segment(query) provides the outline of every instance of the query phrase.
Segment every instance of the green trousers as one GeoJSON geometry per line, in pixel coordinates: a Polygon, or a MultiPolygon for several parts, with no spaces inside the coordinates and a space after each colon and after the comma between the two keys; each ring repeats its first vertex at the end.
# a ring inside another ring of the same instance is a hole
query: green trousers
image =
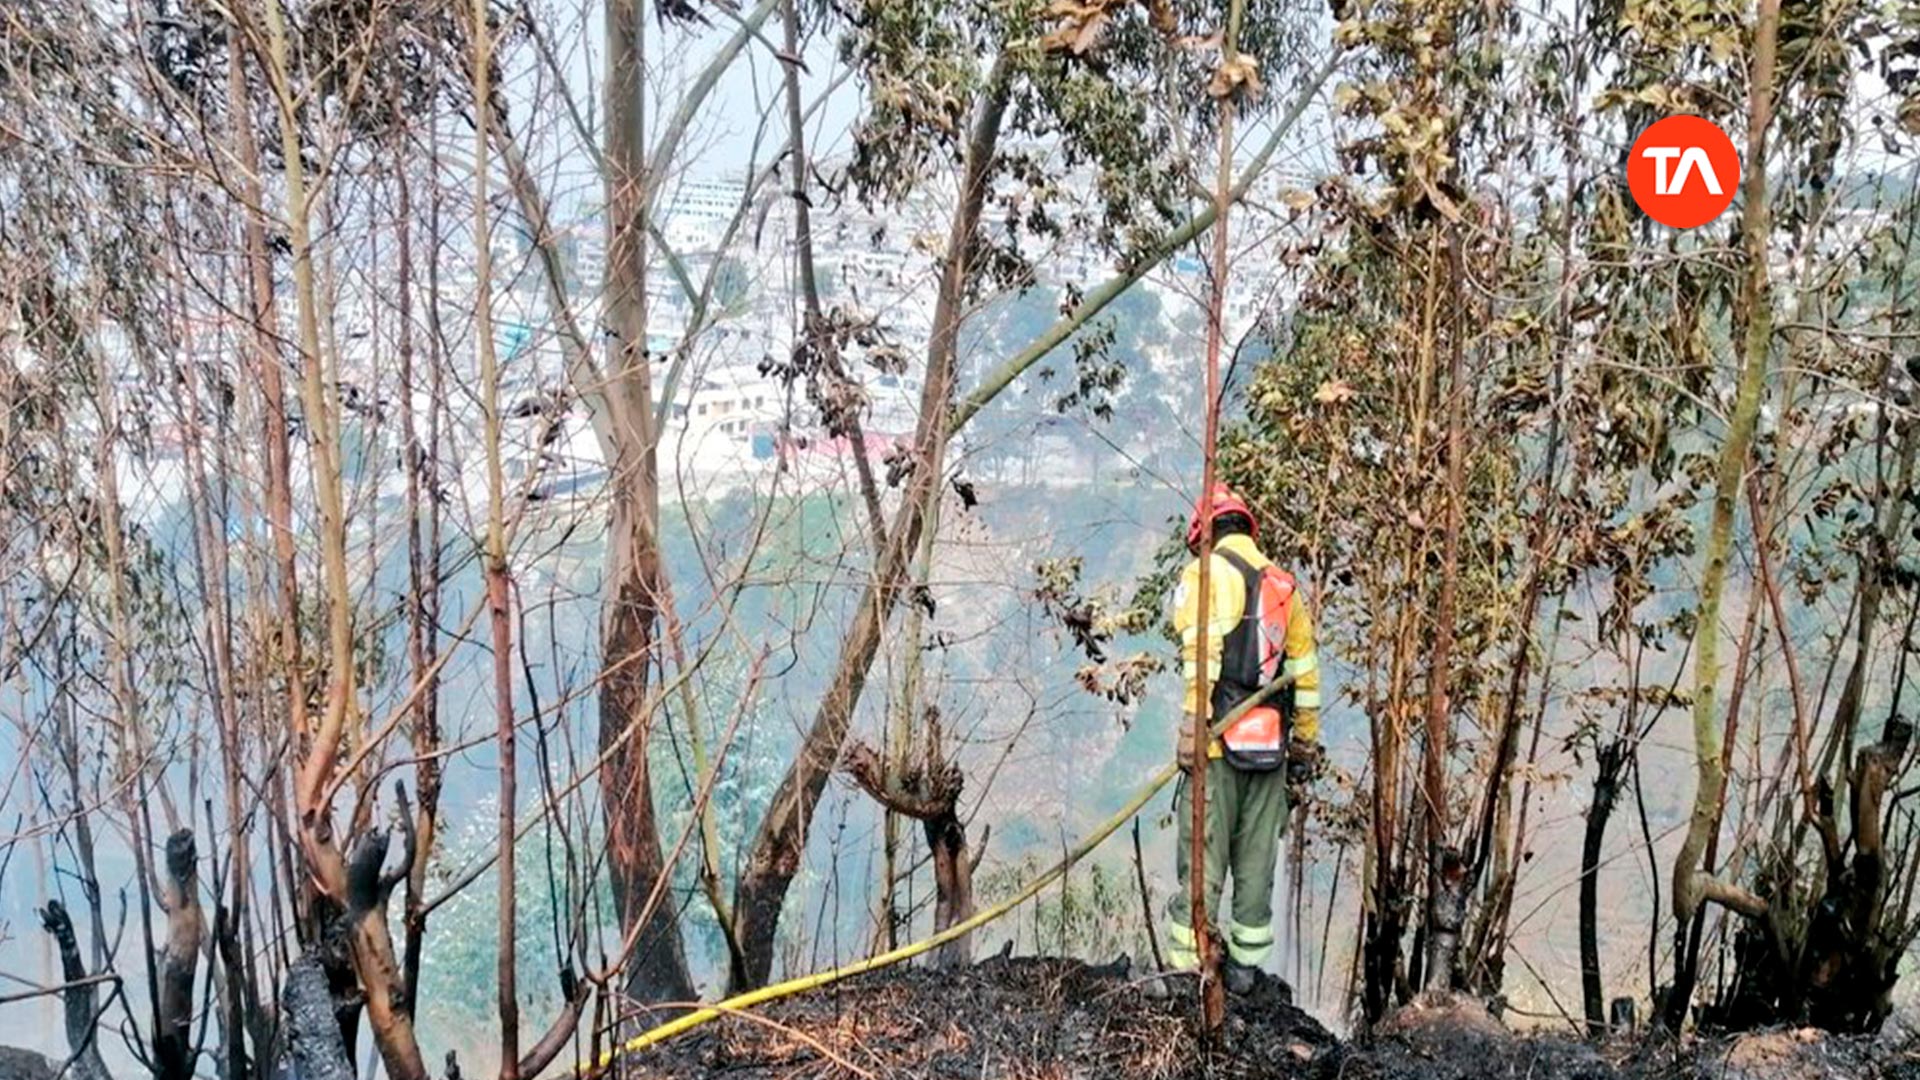
{"type": "MultiPolygon", "coordinates": [[[[1273,896],[1278,856],[1290,812],[1285,770],[1246,773],[1218,758],[1208,762],[1204,879],[1208,914],[1217,920],[1223,886],[1230,873],[1233,881],[1230,922],[1225,936],[1230,960],[1253,968],[1265,963],[1273,947],[1273,896]]],[[[1190,894],[1191,811],[1189,779],[1182,775],[1174,799],[1174,815],[1179,827],[1176,865],[1179,884],[1167,906],[1167,960],[1176,970],[1197,967],[1197,944],[1193,933],[1190,894]]]]}

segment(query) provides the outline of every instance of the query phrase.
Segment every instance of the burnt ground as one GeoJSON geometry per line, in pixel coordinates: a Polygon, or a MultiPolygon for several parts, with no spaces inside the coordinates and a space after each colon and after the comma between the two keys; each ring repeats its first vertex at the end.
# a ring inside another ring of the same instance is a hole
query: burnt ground
{"type": "Polygon", "coordinates": [[[1232,1000],[1226,1031],[1218,1048],[1196,1054],[1192,1032],[1192,998],[1150,1001],[1122,964],[1100,967],[1052,959],[994,959],[956,973],[897,968],[870,974],[706,1026],[623,1062],[623,1076],[645,1080],[709,1077],[773,1080],[867,1077],[907,1080],[1168,1080],[1255,1077],[1277,1080],[1551,1080],[1920,1080],[1920,1048],[1884,1040],[1835,1038],[1810,1031],[1777,1031],[1679,1044],[1625,1039],[1597,1045],[1557,1035],[1512,1035],[1475,1005],[1432,1001],[1408,1007],[1365,1044],[1344,1044],[1307,1014],[1293,1007],[1284,984],[1269,979],[1253,995],[1232,1000]]]}
{"type": "Polygon", "coordinates": [[[1009,1080],[1168,1080],[1186,1077],[1311,1077],[1318,1058],[1337,1052],[1338,1041],[1313,1018],[1291,1006],[1284,986],[1271,980],[1250,997],[1233,1001],[1223,1047],[1202,1064],[1191,1061],[1191,996],[1150,1002],[1120,965],[1096,968],[1071,960],[993,959],[957,972],[889,968],[755,1010],[768,1024],[741,1018],[722,1019],[626,1062],[630,1074],[649,1079],[726,1076],[743,1080],[861,1076],[936,1080],[994,1078],[1009,1080]]]}

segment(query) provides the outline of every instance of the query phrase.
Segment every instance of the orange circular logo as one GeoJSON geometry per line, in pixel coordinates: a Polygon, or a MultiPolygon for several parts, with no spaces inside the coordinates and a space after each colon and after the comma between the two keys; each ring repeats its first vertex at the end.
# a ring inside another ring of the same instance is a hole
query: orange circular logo
{"type": "Polygon", "coordinates": [[[1740,180],[1741,163],[1733,142],[1716,124],[1699,116],[1675,115],[1650,124],[1634,143],[1627,162],[1628,185],[1640,210],[1659,223],[1677,229],[1691,229],[1714,220],[1729,207],[1740,180]]]}

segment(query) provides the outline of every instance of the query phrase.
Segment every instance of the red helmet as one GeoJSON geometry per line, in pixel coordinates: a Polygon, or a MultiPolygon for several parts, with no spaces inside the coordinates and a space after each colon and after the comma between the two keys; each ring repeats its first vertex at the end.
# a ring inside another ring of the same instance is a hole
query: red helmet
{"type": "Polygon", "coordinates": [[[1191,551],[1198,548],[1205,525],[1226,514],[1237,513],[1247,518],[1252,536],[1257,540],[1257,522],[1246,503],[1223,484],[1216,483],[1211,491],[1198,500],[1187,529],[1187,545],[1191,551]]]}

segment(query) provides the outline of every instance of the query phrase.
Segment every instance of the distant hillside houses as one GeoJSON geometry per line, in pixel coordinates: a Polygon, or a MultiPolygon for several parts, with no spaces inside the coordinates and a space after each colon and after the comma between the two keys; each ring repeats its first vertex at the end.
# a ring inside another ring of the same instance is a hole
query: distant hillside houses
{"type": "MultiPolygon", "coordinates": [[[[785,468],[807,482],[835,483],[846,477],[853,446],[823,430],[799,386],[790,388],[765,372],[791,355],[802,303],[792,247],[791,203],[780,184],[764,185],[749,206],[743,177],[684,178],[662,194],[648,286],[651,331],[647,349],[657,372],[656,393],[669,389],[661,461],[691,492],[720,493],[785,468]]],[[[851,199],[818,198],[813,222],[817,281],[824,306],[858,314],[873,330],[869,343],[850,345],[843,359],[869,400],[863,423],[868,453],[879,460],[913,430],[918,419],[920,367],[929,335],[949,200],[923,189],[901,206],[875,213],[851,199]]],[[[1139,286],[1158,293],[1161,325],[1137,332],[1140,338],[1164,343],[1142,358],[1174,375],[1199,357],[1209,273],[1199,246],[1172,258],[1139,286]]],[[[522,274],[510,301],[525,310],[529,323],[507,330],[508,369],[521,368],[520,393],[550,393],[565,384],[565,372],[550,330],[543,282],[522,274]]],[[[1224,313],[1230,342],[1289,303],[1295,287],[1262,244],[1251,243],[1236,256],[1224,313]]],[[[560,246],[582,325],[596,325],[605,259],[604,222],[592,215],[566,225],[560,246]]],[[[1090,242],[1068,238],[1036,246],[1035,286],[1058,294],[1095,287],[1115,272],[1110,259],[1090,242]]],[[[549,486],[556,497],[589,494],[603,472],[590,436],[569,435],[557,460],[522,462],[557,471],[549,486]]],[[[1089,471],[1070,469],[1049,478],[1054,482],[1092,481],[1089,471]]],[[[1034,437],[1053,443],[1072,436],[1050,424],[1034,437]]],[[[568,430],[586,434],[585,424],[569,418],[568,430]]]]}
{"type": "MultiPolygon", "coordinates": [[[[664,404],[661,464],[668,490],[715,495],[784,471],[801,484],[845,482],[855,446],[822,428],[801,385],[789,386],[767,371],[790,358],[802,303],[792,247],[791,203],[780,184],[763,185],[751,206],[741,177],[686,178],[662,194],[657,237],[650,245],[648,361],[664,404]]],[[[814,221],[818,283],[825,307],[859,315],[869,329],[842,357],[868,400],[862,430],[868,455],[883,461],[917,426],[922,364],[931,323],[949,201],[923,190],[903,205],[875,213],[850,198],[819,198],[814,221]]],[[[505,467],[510,481],[537,500],[569,501],[595,496],[607,476],[585,407],[572,397],[548,290],[528,235],[508,224],[496,235],[495,328],[507,422],[505,467]]],[[[396,325],[391,298],[374,298],[341,288],[333,317],[347,427],[370,441],[353,460],[370,466],[398,460],[396,325]]],[[[1159,324],[1133,335],[1152,344],[1141,359],[1173,375],[1198,358],[1208,277],[1198,246],[1171,259],[1141,285],[1159,296],[1159,324]]],[[[576,323],[599,349],[607,345],[600,321],[606,254],[605,224],[593,214],[561,225],[557,242],[576,323]]],[[[471,340],[476,279],[455,246],[441,269],[440,333],[448,351],[447,378],[473,385],[479,371],[471,340]]],[[[1226,311],[1231,340],[1293,291],[1257,243],[1236,260],[1226,311]]],[[[1035,287],[1056,296],[1094,287],[1116,271],[1094,244],[1070,238],[1035,247],[1035,287]]],[[[443,460],[477,461],[482,428],[477,394],[457,395],[443,420],[443,460]]],[[[145,450],[150,466],[178,461],[183,442],[173,417],[155,414],[145,450]]],[[[183,324],[179,346],[194,351],[233,350],[218,312],[208,312],[207,329],[183,324]]],[[[470,507],[483,505],[482,469],[449,468],[448,483],[470,507]]],[[[1074,431],[1037,415],[1032,438],[1051,445],[1074,441],[1074,431]]],[[[120,364],[124,394],[140,394],[148,378],[129,352],[120,364]]],[[[404,475],[390,468],[377,481],[383,501],[404,497],[404,475]]],[[[1067,467],[1047,474],[1051,484],[1092,482],[1091,470],[1067,467]]],[[[176,469],[148,468],[145,483],[169,488],[176,469]]],[[[414,406],[424,416],[428,387],[415,386],[414,406]]],[[[416,347],[424,347],[425,327],[416,327],[416,347]]],[[[289,294],[280,311],[296,310],[289,294]]]]}

